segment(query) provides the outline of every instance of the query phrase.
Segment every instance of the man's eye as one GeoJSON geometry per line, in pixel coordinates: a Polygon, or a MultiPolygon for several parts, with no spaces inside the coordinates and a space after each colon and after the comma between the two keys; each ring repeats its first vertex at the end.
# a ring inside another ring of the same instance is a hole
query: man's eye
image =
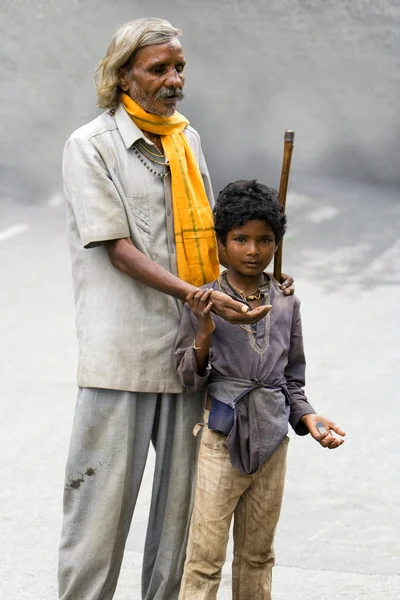
{"type": "Polygon", "coordinates": [[[157,74],[160,74],[164,72],[164,67],[162,66],[157,66],[152,69],[153,72],[157,74]]]}
{"type": "Polygon", "coordinates": [[[176,66],[176,70],[178,73],[182,73],[184,70],[185,65],[181,64],[180,64],[176,66]]]}

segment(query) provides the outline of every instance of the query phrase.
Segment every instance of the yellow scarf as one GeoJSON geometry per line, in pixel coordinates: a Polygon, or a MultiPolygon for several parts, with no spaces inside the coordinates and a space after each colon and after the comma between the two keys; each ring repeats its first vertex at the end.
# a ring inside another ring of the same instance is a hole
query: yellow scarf
{"type": "Polygon", "coordinates": [[[218,278],[220,272],[218,258],[216,239],[214,231],[212,213],[205,190],[201,174],[188,142],[182,131],[190,124],[184,116],[176,112],[170,117],[162,117],[148,113],[130,98],[127,94],[123,93],[122,98],[123,105],[133,121],[141,130],[160,135],[164,151],[169,162],[171,173],[171,183],[174,218],[174,229],[177,259],[178,277],[196,286],[203,285],[218,278]]]}

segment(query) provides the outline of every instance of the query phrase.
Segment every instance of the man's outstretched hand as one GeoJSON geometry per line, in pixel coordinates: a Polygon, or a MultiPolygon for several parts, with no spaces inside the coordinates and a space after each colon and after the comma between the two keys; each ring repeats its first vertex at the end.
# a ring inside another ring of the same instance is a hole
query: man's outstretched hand
{"type": "Polygon", "coordinates": [[[225,293],[215,290],[213,290],[210,296],[210,299],[213,305],[211,311],[232,324],[252,324],[257,322],[267,314],[272,307],[269,305],[260,306],[252,310],[245,304],[235,300],[225,293]]]}
{"type": "Polygon", "coordinates": [[[311,414],[306,414],[301,419],[306,426],[313,438],[326,448],[333,449],[338,447],[343,444],[345,440],[341,438],[346,434],[345,431],[328,418],[319,415],[311,414]],[[340,438],[336,437],[333,433],[343,436],[340,438]],[[320,423],[322,426],[317,427],[320,423]]]}

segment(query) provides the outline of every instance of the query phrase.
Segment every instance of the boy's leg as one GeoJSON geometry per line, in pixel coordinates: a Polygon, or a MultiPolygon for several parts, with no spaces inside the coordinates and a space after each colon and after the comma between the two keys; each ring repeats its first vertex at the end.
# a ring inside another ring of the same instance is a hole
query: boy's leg
{"type": "Polygon", "coordinates": [[[64,497],[64,517],[59,556],[59,596],[61,600],[110,600],[114,595],[123,556],[124,547],[141,482],[151,437],[158,394],[139,394],[109,390],[83,388],[79,390],[67,464],[64,497]]]}
{"type": "MultiPolygon", "coordinates": [[[[222,567],[225,561],[231,519],[239,498],[250,482],[250,478],[242,474],[231,465],[228,452],[224,445],[226,437],[208,429],[206,423],[203,428],[197,467],[196,486],[194,504],[187,549],[187,553],[179,600],[215,600],[220,582],[222,567]]],[[[208,411],[205,411],[207,423],[208,411]]]]}
{"type": "Polygon", "coordinates": [[[144,600],[177,600],[181,581],[187,541],[194,486],[198,440],[192,433],[194,425],[200,420],[204,405],[204,393],[198,394],[160,394],[159,397],[152,439],[156,452],[156,460],[151,503],[144,554],[142,584],[142,593],[144,600]]]}
{"type": "Polygon", "coordinates": [[[252,483],[240,499],[235,511],[234,522],[234,557],[232,571],[232,580],[233,600],[271,600],[271,587],[272,569],[274,562],[273,540],[280,513],[282,501],[286,468],[286,455],[289,440],[286,438],[270,458],[254,476],[252,483]]]}

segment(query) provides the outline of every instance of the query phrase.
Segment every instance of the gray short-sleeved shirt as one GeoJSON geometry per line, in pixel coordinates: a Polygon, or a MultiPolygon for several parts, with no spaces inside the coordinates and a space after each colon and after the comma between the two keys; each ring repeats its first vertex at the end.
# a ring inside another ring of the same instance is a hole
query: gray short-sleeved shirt
{"type": "MultiPolygon", "coordinates": [[[[88,124],[75,131],[64,148],[63,173],[67,207],[67,219],[76,307],[76,320],[79,351],[78,382],[79,387],[93,387],[143,392],[159,392],[180,393],[183,388],[175,373],[173,361],[173,349],[178,330],[180,317],[180,304],[178,300],[144,285],[121,272],[112,265],[103,241],[130,237],[137,248],[170,272],[177,274],[174,237],[170,174],[163,180],[143,166],[132,147],[139,140],[149,143],[120,104],[114,117],[107,111],[88,124]]],[[[190,125],[184,132],[200,168],[210,205],[213,201],[209,177],[197,132],[190,125]]]]}

